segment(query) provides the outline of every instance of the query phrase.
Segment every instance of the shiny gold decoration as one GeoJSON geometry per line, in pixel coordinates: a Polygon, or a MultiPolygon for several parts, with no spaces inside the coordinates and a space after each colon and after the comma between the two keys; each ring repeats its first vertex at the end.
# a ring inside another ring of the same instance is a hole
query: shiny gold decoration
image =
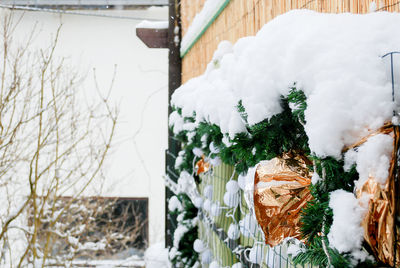
{"type": "Polygon", "coordinates": [[[389,177],[385,185],[382,185],[376,182],[373,177],[370,177],[366,183],[361,188],[357,190],[357,198],[361,199],[361,204],[364,197],[369,198],[368,205],[368,211],[362,223],[364,230],[364,238],[370,247],[377,260],[393,267],[400,267],[400,235],[398,229],[396,233],[395,219],[398,215],[398,207],[396,207],[396,192],[395,177],[397,172],[399,172],[396,164],[397,158],[397,153],[399,142],[399,132],[398,127],[392,128],[390,135],[394,136],[394,149],[390,166],[389,177]]]}
{"type": "Polygon", "coordinates": [[[307,168],[305,160],[298,156],[294,157],[286,154],[284,157],[262,162],[257,166],[254,183],[255,187],[254,192],[254,201],[256,218],[262,229],[265,235],[266,243],[271,246],[275,246],[281,242],[287,237],[291,237],[300,238],[300,211],[308,201],[313,198],[307,186],[311,183],[309,170],[307,168]]]}
{"type": "Polygon", "coordinates": [[[210,164],[204,160],[204,156],[202,156],[202,159],[201,159],[197,162],[195,166],[197,173],[198,176],[200,174],[206,172],[210,169],[210,164]]]}
{"type": "Polygon", "coordinates": [[[349,146],[345,147],[342,151],[343,152],[345,152],[353,148],[358,147],[364,143],[370,138],[376,135],[381,134],[388,134],[392,132],[393,132],[393,126],[391,122],[386,122],[382,127],[372,132],[366,136],[362,138],[357,142],[349,146]]]}

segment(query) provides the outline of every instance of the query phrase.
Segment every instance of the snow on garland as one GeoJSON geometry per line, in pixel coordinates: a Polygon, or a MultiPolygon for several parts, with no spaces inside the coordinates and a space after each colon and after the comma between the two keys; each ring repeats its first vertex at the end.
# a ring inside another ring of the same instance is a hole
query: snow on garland
{"type": "MultiPolygon", "coordinates": [[[[372,172],[380,183],[384,183],[388,173],[390,154],[393,149],[392,138],[382,134],[370,139],[356,151],[350,149],[344,156],[343,147],[353,144],[391,119],[394,106],[391,99],[391,86],[388,73],[388,64],[380,57],[389,51],[397,50],[400,43],[399,26],[400,14],[378,13],[363,15],[339,14],[321,14],[309,11],[292,11],[275,19],[263,27],[255,37],[242,38],[234,46],[225,41],[220,44],[204,74],[189,81],[178,89],[171,98],[175,110],[170,117],[170,127],[183,146],[176,163],[177,170],[192,173],[195,160],[204,153],[207,161],[221,161],[235,166],[236,171],[243,174],[260,161],[273,158],[289,152],[303,155],[314,163],[309,168],[314,172],[313,183],[310,187],[313,198],[303,211],[301,231],[308,245],[301,245],[294,259],[295,263],[310,263],[321,266],[352,267],[360,263],[364,267],[372,261],[362,245],[362,231],[359,227],[363,209],[352,194],[355,186],[360,187],[372,172]],[[354,235],[344,235],[342,227],[344,223],[354,235]]],[[[396,68],[400,68],[398,60],[396,68]]]]}
{"type": "Polygon", "coordinates": [[[192,245],[197,237],[198,229],[197,231],[198,209],[193,205],[193,201],[199,194],[194,189],[194,181],[192,181],[193,177],[185,171],[182,171],[177,184],[167,179],[167,186],[176,194],[168,200],[168,210],[173,214],[177,215],[177,227],[174,231],[173,238],[173,244],[169,251],[169,260],[177,267],[196,267],[199,265],[198,260],[198,254],[192,250],[192,245]]]}
{"type": "MultiPolygon", "coordinates": [[[[283,108],[279,105],[280,95],[287,96],[291,85],[296,82],[298,87],[303,89],[307,97],[308,108],[305,113],[305,130],[309,139],[310,149],[321,157],[331,156],[339,158],[344,145],[352,144],[365,135],[368,129],[376,129],[391,117],[392,108],[390,76],[386,75],[388,65],[380,57],[386,53],[398,49],[400,42],[399,30],[400,18],[398,14],[381,12],[364,15],[340,14],[322,14],[310,11],[291,11],[269,22],[253,37],[242,38],[233,46],[227,41],[222,42],[204,74],[187,82],[176,91],[172,98],[172,104],[182,109],[182,116],[187,117],[196,114],[195,126],[204,121],[219,126],[224,134],[229,134],[230,138],[246,130],[245,125],[236,107],[240,99],[248,116],[248,124],[253,125],[281,112],[283,108]]],[[[172,121],[176,133],[181,126],[172,121]]]]}

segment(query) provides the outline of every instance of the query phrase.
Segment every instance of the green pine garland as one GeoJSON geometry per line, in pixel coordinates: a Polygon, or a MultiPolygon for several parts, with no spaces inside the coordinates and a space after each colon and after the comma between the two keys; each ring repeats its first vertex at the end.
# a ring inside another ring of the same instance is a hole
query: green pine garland
{"type": "MultiPolygon", "coordinates": [[[[193,163],[199,159],[193,153],[194,148],[201,148],[205,155],[211,158],[219,157],[224,163],[235,166],[236,172],[241,173],[245,172],[262,160],[268,160],[280,156],[285,153],[299,154],[309,159],[309,169],[317,173],[323,179],[309,187],[314,198],[303,210],[301,216],[301,232],[307,242],[304,250],[293,259],[296,264],[310,263],[322,267],[327,267],[330,262],[335,267],[354,267],[349,254],[340,254],[336,249],[329,247],[329,242],[326,236],[329,232],[333,216],[329,204],[329,193],[335,190],[340,189],[352,192],[354,188],[354,181],[359,178],[354,165],[348,172],[343,169],[343,160],[337,160],[331,157],[319,158],[311,154],[308,144],[308,138],[304,129],[305,117],[304,113],[307,107],[306,96],[303,91],[296,88],[295,83],[287,96],[281,96],[281,102],[282,112],[255,125],[248,125],[246,111],[241,101],[237,104],[237,109],[246,125],[247,132],[237,134],[233,139],[229,139],[231,146],[227,146],[222,140],[229,138],[223,134],[218,126],[205,122],[201,122],[194,131],[183,131],[177,134],[176,138],[182,143],[181,162],[177,168],[180,172],[184,170],[193,173],[193,163]],[[218,153],[209,151],[211,144],[218,149],[218,153]]],[[[185,117],[183,122],[190,123],[195,122],[195,114],[191,117],[185,117]]],[[[371,263],[363,262],[360,267],[368,267],[371,263]]],[[[181,114],[181,110],[177,108],[176,111],[181,114]]]]}
{"type": "MultiPolygon", "coordinates": [[[[329,267],[329,262],[326,254],[323,248],[323,240],[327,244],[329,244],[327,237],[321,237],[319,236],[310,243],[305,251],[298,254],[294,259],[294,264],[309,264],[314,265],[320,267],[329,267]]],[[[334,267],[351,267],[351,263],[347,257],[347,256],[342,255],[335,249],[327,247],[327,251],[330,257],[330,264],[334,267]]]]}
{"type": "Polygon", "coordinates": [[[333,219],[332,211],[329,207],[329,193],[336,190],[341,189],[351,192],[354,188],[354,182],[358,177],[355,166],[352,167],[350,171],[346,172],[343,168],[344,163],[343,162],[330,157],[322,159],[316,158],[315,156],[310,158],[314,161],[316,168],[313,172],[317,172],[321,178],[325,174],[324,180],[321,180],[315,184],[309,186],[312,196],[313,194],[314,199],[308,202],[307,206],[302,210],[302,222],[301,231],[304,237],[311,243],[317,238],[319,233],[326,235],[329,233],[329,227],[331,226],[333,219]],[[323,227],[325,221],[325,230],[323,227]],[[321,213],[322,210],[325,213],[321,213]]]}
{"type": "MultiPolygon", "coordinates": [[[[183,159],[182,163],[178,168],[179,172],[185,170],[191,173],[193,168],[193,160],[195,156],[192,151],[195,148],[201,148],[206,155],[210,154],[209,146],[211,142],[220,149],[218,155],[224,163],[236,166],[236,171],[240,173],[245,172],[250,168],[262,160],[268,160],[281,155],[286,152],[301,152],[304,154],[309,154],[308,143],[308,139],[304,131],[303,125],[298,121],[297,116],[292,113],[289,107],[289,103],[288,98],[282,97],[281,104],[283,108],[283,112],[259,123],[251,126],[246,121],[247,116],[240,101],[237,107],[246,123],[247,133],[239,133],[230,141],[232,145],[228,147],[222,142],[223,134],[218,126],[209,124],[202,122],[194,132],[193,137],[190,141],[187,139],[188,131],[183,131],[175,137],[183,144],[183,159]],[[206,145],[205,147],[201,139],[206,135],[206,145]]],[[[185,117],[184,122],[194,122],[194,117],[185,117]]],[[[212,158],[217,155],[211,155],[212,158]]]]}

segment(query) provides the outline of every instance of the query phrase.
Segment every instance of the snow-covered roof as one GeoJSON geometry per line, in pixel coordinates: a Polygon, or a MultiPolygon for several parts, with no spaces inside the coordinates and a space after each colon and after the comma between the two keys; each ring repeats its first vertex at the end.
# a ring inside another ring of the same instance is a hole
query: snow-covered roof
{"type": "Polygon", "coordinates": [[[168,27],[168,21],[152,21],[144,20],[142,21],[136,25],[136,28],[141,28],[158,29],[167,29],[168,27]]]}

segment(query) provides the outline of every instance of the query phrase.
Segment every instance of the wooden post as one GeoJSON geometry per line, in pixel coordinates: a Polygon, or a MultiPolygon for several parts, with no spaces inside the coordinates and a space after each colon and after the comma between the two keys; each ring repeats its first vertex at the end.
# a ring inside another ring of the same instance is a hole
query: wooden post
{"type": "MultiPolygon", "coordinates": [[[[169,48],[168,89],[168,116],[172,113],[171,100],[172,93],[181,85],[181,68],[180,45],[181,31],[180,8],[180,0],[168,0],[169,12],[169,18],[168,29],[142,28],[136,28],[136,35],[150,48],[169,48]]],[[[180,143],[174,139],[172,131],[168,130],[168,148],[165,154],[165,172],[172,180],[177,181],[178,174],[175,174],[175,160],[180,150],[180,143]]],[[[173,194],[167,187],[165,190],[165,246],[168,248],[173,245],[173,232],[176,228],[177,223],[176,218],[168,213],[168,200],[173,194]]]]}
{"type": "MultiPolygon", "coordinates": [[[[169,72],[168,103],[169,103],[168,110],[168,115],[172,112],[171,101],[171,97],[176,88],[178,88],[181,84],[181,69],[180,46],[181,31],[180,10],[180,0],[169,0],[169,22],[168,37],[169,59],[169,72]]],[[[169,129],[168,134],[168,148],[166,154],[166,174],[175,181],[178,174],[174,174],[175,158],[180,150],[180,144],[173,138],[173,134],[169,129]]],[[[173,232],[176,227],[176,218],[171,216],[168,212],[168,200],[173,194],[170,190],[166,188],[165,211],[165,241],[166,247],[171,247],[173,244],[173,232]]]]}

